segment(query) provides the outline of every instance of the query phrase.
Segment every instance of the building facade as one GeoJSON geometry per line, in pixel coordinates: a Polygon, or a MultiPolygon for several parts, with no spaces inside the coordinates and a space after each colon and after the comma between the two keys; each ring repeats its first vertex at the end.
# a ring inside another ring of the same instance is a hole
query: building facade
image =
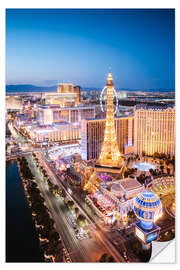
{"type": "Polygon", "coordinates": [[[81,87],[79,86],[75,86],[74,88],[74,92],[75,92],[77,96],[77,101],[76,99],[77,104],[81,103],[81,87]]]}
{"type": "Polygon", "coordinates": [[[74,93],[74,85],[70,83],[59,83],[57,87],[57,93],[74,93]]]}
{"type": "Polygon", "coordinates": [[[59,124],[48,125],[42,126],[38,126],[26,127],[26,131],[29,135],[29,136],[34,143],[41,143],[60,142],[64,142],[62,143],[69,142],[73,143],[80,140],[80,126],[78,125],[73,125],[69,123],[65,122],[63,124],[63,122],[59,124]]]}
{"type": "MultiPolygon", "coordinates": [[[[81,147],[82,159],[87,160],[92,159],[96,159],[99,157],[101,150],[102,144],[104,139],[104,135],[105,125],[106,119],[84,119],[86,120],[82,120],[81,127],[81,147]]],[[[128,116],[124,117],[114,118],[115,124],[115,128],[118,146],[121,153],[124,154],[126,153],[126,149],[130,146],[131,146],[133,152],[134,136],[134,117],[132,116],[128,116]]]]}
{"type": "Polygon", "coordinates": [[[43,94],[43,97],[45,101],[45,104],[57,104],[61,107],[68,107],[75,106],[76,103],[77,105],[77,94],[75,93],[63,93],[51,92],[47,92],[43,94]]]}
{"type": "Polygon", "coordinates": [[[79,86],[74,86],[73,84],[61,83],[57,85],[57,92],[45,92],[43,95],[44,101],[45,99],[45,104],[58,104],[62,107],[68,107],[74,106],[81,103],[81,87],[79,86]]]}
{"type": "Polygon", "coordinates": [[[107,185],[99,185],[101,193],[103,194],[103,196],[111,202],[117,210],[118,213],[119,211],[120,218],[122,218],[127,215],[127,213],[133,209],[133,203],[134,197],[145,189],[136,179],[126,178],[127,179],[120,180],[113,183],[110,190],[107,189],[107,185]]]}
{"type": "Polygon", "coordinates": [[[95,109],[93,106],[89,106],[85,107],[86,106],[69,107],[61,108],[60,106],[56,105],[39,105],[41,106],[37,106],[37,122],[38,120],[39,124],[46,125],[50,125],[54,123],[54,122],[58,122],[65,121],[71,123],[80,123],[81,121],[82,120],[88,118],[94,118],[95,116],[95,109]]]}
{"type": "Polygon", "coordinates": [[[169,108],[162,109],[156,108],[138,108],[135,110],[134,125],[134,147],[135,153],[140,154],[144,153],[148,155],[153,155],[155,152],[173,155],[175,154],[175,108],[169,108]]]}

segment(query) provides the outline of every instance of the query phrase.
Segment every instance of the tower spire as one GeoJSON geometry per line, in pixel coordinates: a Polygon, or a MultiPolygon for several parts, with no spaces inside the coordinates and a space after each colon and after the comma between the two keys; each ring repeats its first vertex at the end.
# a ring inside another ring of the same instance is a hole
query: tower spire
{"type": "Polygon", "coordinates": [[[114,85],[113,81],[112,74],[110,71],[108,74],[106,86],[107,88],[107,106],[106,119],[104,136],[104,140],[102,145],[101,152],[99,158],[97,162],[97,165],[103,166],[114,167],[120,167],[122,163],[122,158],[119,149],[118,145],[115,131],[114,112],[114,105],[113,101],[114,95],[114,85]]]}

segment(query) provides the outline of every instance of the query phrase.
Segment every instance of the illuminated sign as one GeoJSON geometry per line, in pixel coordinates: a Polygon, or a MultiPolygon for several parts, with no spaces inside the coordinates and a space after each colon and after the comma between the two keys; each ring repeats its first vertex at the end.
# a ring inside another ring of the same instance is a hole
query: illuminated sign
{"type": "Polygon", "coordinates": [[[135,233],[138,238],[144,242],[145,242],[145,237],[143,232],[136,227],[135,229],[135,233]]]}
{"type": "Polygon", "coordinates": [[[146,239],[147,244],[148,243],[157,239],[158,237],[158,236],[157,232],[152,232],[154,233],[149,234],[146,239]]]}

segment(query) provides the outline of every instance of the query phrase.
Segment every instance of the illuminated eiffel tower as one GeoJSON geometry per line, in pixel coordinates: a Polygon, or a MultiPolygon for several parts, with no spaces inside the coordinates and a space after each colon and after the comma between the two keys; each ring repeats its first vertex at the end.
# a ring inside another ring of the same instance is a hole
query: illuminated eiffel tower
{"type": "Polygon", "coordinates": [[[112,75],[109,71],[106,85],[107,89],[107,103],[106,120],[104,136],[104,140],[102,146],[100,155],[96,164],[96,167],[113,167],[120,168],[122,164],[123,160],[123,159],[120,153],[118,145],[115,131],[114,110],[114,105],[113,101],[114,95],[114,85],[112,75]]]}

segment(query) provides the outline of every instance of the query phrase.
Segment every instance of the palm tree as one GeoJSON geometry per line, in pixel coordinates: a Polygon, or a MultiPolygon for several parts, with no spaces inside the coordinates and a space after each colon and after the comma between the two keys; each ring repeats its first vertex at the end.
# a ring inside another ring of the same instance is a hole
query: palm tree
{"type": "Polygon", "coordinates": [[[75,206],[74,202],[72,201],[68,201],[67,206],[68,204],[68,206],[71,211],[74,210],[75,206]]]}
{"type": "Polygon", "coordinates": [[[160,167],[161,171],[165,170],[164,169],[164,166],[162,164],[160,167]]]}
{"type": "Polygon", "coordinates": [[[74,211],[75,209],[75,213],[77,219],[79,212],[79,208],[75,207],[74,211]]]}
{"type": "Polygon", "coordinates": [[[170,168],[168,166],[167,170],[167,174],[170,175],[170,168]]]}
{"type": "Polygon", "coordinates": [[[88,224],[86,218],[86,217],[81,214],[80,214],[77,219],[77,224],[78,222],[79,226],[85,228],[88,224]]]}

